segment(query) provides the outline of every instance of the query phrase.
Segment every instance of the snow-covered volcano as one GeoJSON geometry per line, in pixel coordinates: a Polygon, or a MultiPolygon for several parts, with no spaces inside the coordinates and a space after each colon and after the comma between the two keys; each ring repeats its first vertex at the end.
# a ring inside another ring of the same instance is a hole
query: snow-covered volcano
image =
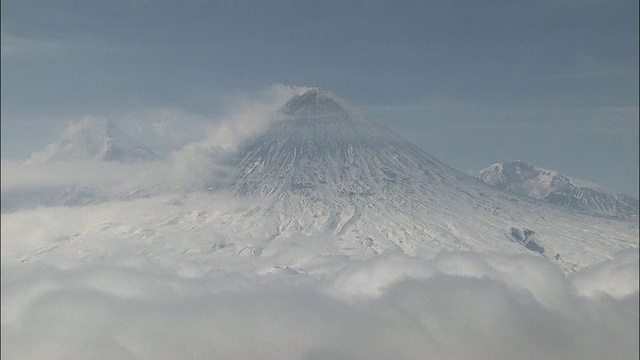
{"type": "Polygon", "coordinates": [[[606,190],[599,186],[564,176],[556,171],[543,169],[520,161],[505,163],[496,163],[478,172],[477,176],[485,182],[498,188],[545,201],[552,204],[590,213],[622,217],[637,217],[639,209],[638,200],[630,196],[615,192],[606,190]]]}
{"type": "Polygon", "coordinates": [[[389,130],[364,118],[348,103],[326,90],[313,88],[291,99],[281,110],[283,119],[245,147],[240,158],[238,176],[231,189],[237,194],[272,201],[234,221],[236,234],[255,239],[256,234],[269,240],[296,238],[300,235],[330,234],[342,253],[358,257],[392,251],[399,251],[420,256],[430,256],[442,250],[482,250],[533,251],[563,262],[568,258],[579,264],[588,258],[603,256],[614,248],[619,249],[637,242],[637,224],[623,225],[604,218],[593,219],[499,190],[447,166],[389,130]],[[585,223],[589,223],[594,229],[584,230],[585,223]],[[593,248],[609,248],[604,253],[593,248]],[[591,243],[589,252],[584,247],[585,243],[591,243]]]}

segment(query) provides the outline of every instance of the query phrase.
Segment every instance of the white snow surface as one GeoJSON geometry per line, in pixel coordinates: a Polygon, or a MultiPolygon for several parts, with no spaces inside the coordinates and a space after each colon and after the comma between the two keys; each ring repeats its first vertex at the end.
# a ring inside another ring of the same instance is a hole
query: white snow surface
{"type": "Polygon", "coordinates": [[[67,163],[3,164],[1,233],[2,283],[2,358],[104,358],[422,358],[426,354],[448,359],[543,358],[638,358],[638,220],[591,215],[499,190],[448,167],[380,125],[367,121],[350,105],[327,90],[314,88],[294,97],[278,112],[281,119],[256,137],[243,143],[235,153],[214,154],[215,148],[190,147],[167,161],[127,164],[99,161],[79,167],[71,180],[67,163]],[[20,203],[21,195],[5,206],[5,195],[80,188],[92,190],[78,198],[49,196],[48,201],[20,203]]]}

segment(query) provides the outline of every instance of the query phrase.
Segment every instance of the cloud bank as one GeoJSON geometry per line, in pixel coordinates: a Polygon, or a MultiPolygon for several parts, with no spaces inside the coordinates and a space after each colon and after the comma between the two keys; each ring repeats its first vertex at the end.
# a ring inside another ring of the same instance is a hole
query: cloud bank
{"type": "Polygon", "coordinates": [[[353,359],[421,358],[456,359],[569,358],[600,359],[604,358],[633,359],[638,357],[638,253],[632,251],[620,254],[622,261],[614,260],[589,268],[587,272],[570,277],[544,259],[531,256],[507,256],[498,254],[448,253],[428,261],[403,256],[383,257],[352,264],[332,276],[292,275],[282,272],[262,276],[215,271],[196,277],[181,277],[168,270],[153,267],[135,268],[96,263],[63,269],[43,264],[2,265],[2,357],[15,359],[68,358],[172,359],[176,358],[353,359]],[[614,286],[599,281],[613,272],[618,276],[614,286]]]}

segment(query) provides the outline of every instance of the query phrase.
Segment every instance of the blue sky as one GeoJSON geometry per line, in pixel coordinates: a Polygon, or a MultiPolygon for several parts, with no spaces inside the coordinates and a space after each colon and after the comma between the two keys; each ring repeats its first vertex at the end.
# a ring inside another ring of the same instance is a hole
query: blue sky
{"type": "Polygon", "coordinates": [[[497,161],[523,160],[635,195],[638,191],[638,60],[638,1],[454,1],[124,1],[54,1],[2,0],[1,30],[2,50],[1,98],[2,104],[2,158],[21,158],[53,141],[68,121],[83,116],[106,116],[117,120],[142,108],[166,108],[214,119],[221,114],[225,99],[236,94],[250,94],[276,83],[326,87],[358,107],[370,117],[406,137],[440,160],[462,171],[471,173],[497,161]]]}

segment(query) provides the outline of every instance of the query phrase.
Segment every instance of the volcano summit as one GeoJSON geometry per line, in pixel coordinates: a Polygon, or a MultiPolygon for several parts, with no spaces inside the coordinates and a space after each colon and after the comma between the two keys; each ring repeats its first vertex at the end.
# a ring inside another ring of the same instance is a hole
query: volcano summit
{"type": "Polygon", "coordinates": [[[317,196],[321,194],[345,197],[373,197],[408,186],[416,174],[431,178],[444,167],[428,155],[383,127],[364,118],[350,105],[326,90],[312,89],[291,99],[282,109],[283,121],[273,126],[265,133],[248,146],[240,166],[242,170],[234,186],[238,194],[267,195],[274,194],[281,197],[289,193],[312,194],[317,196]]]}

